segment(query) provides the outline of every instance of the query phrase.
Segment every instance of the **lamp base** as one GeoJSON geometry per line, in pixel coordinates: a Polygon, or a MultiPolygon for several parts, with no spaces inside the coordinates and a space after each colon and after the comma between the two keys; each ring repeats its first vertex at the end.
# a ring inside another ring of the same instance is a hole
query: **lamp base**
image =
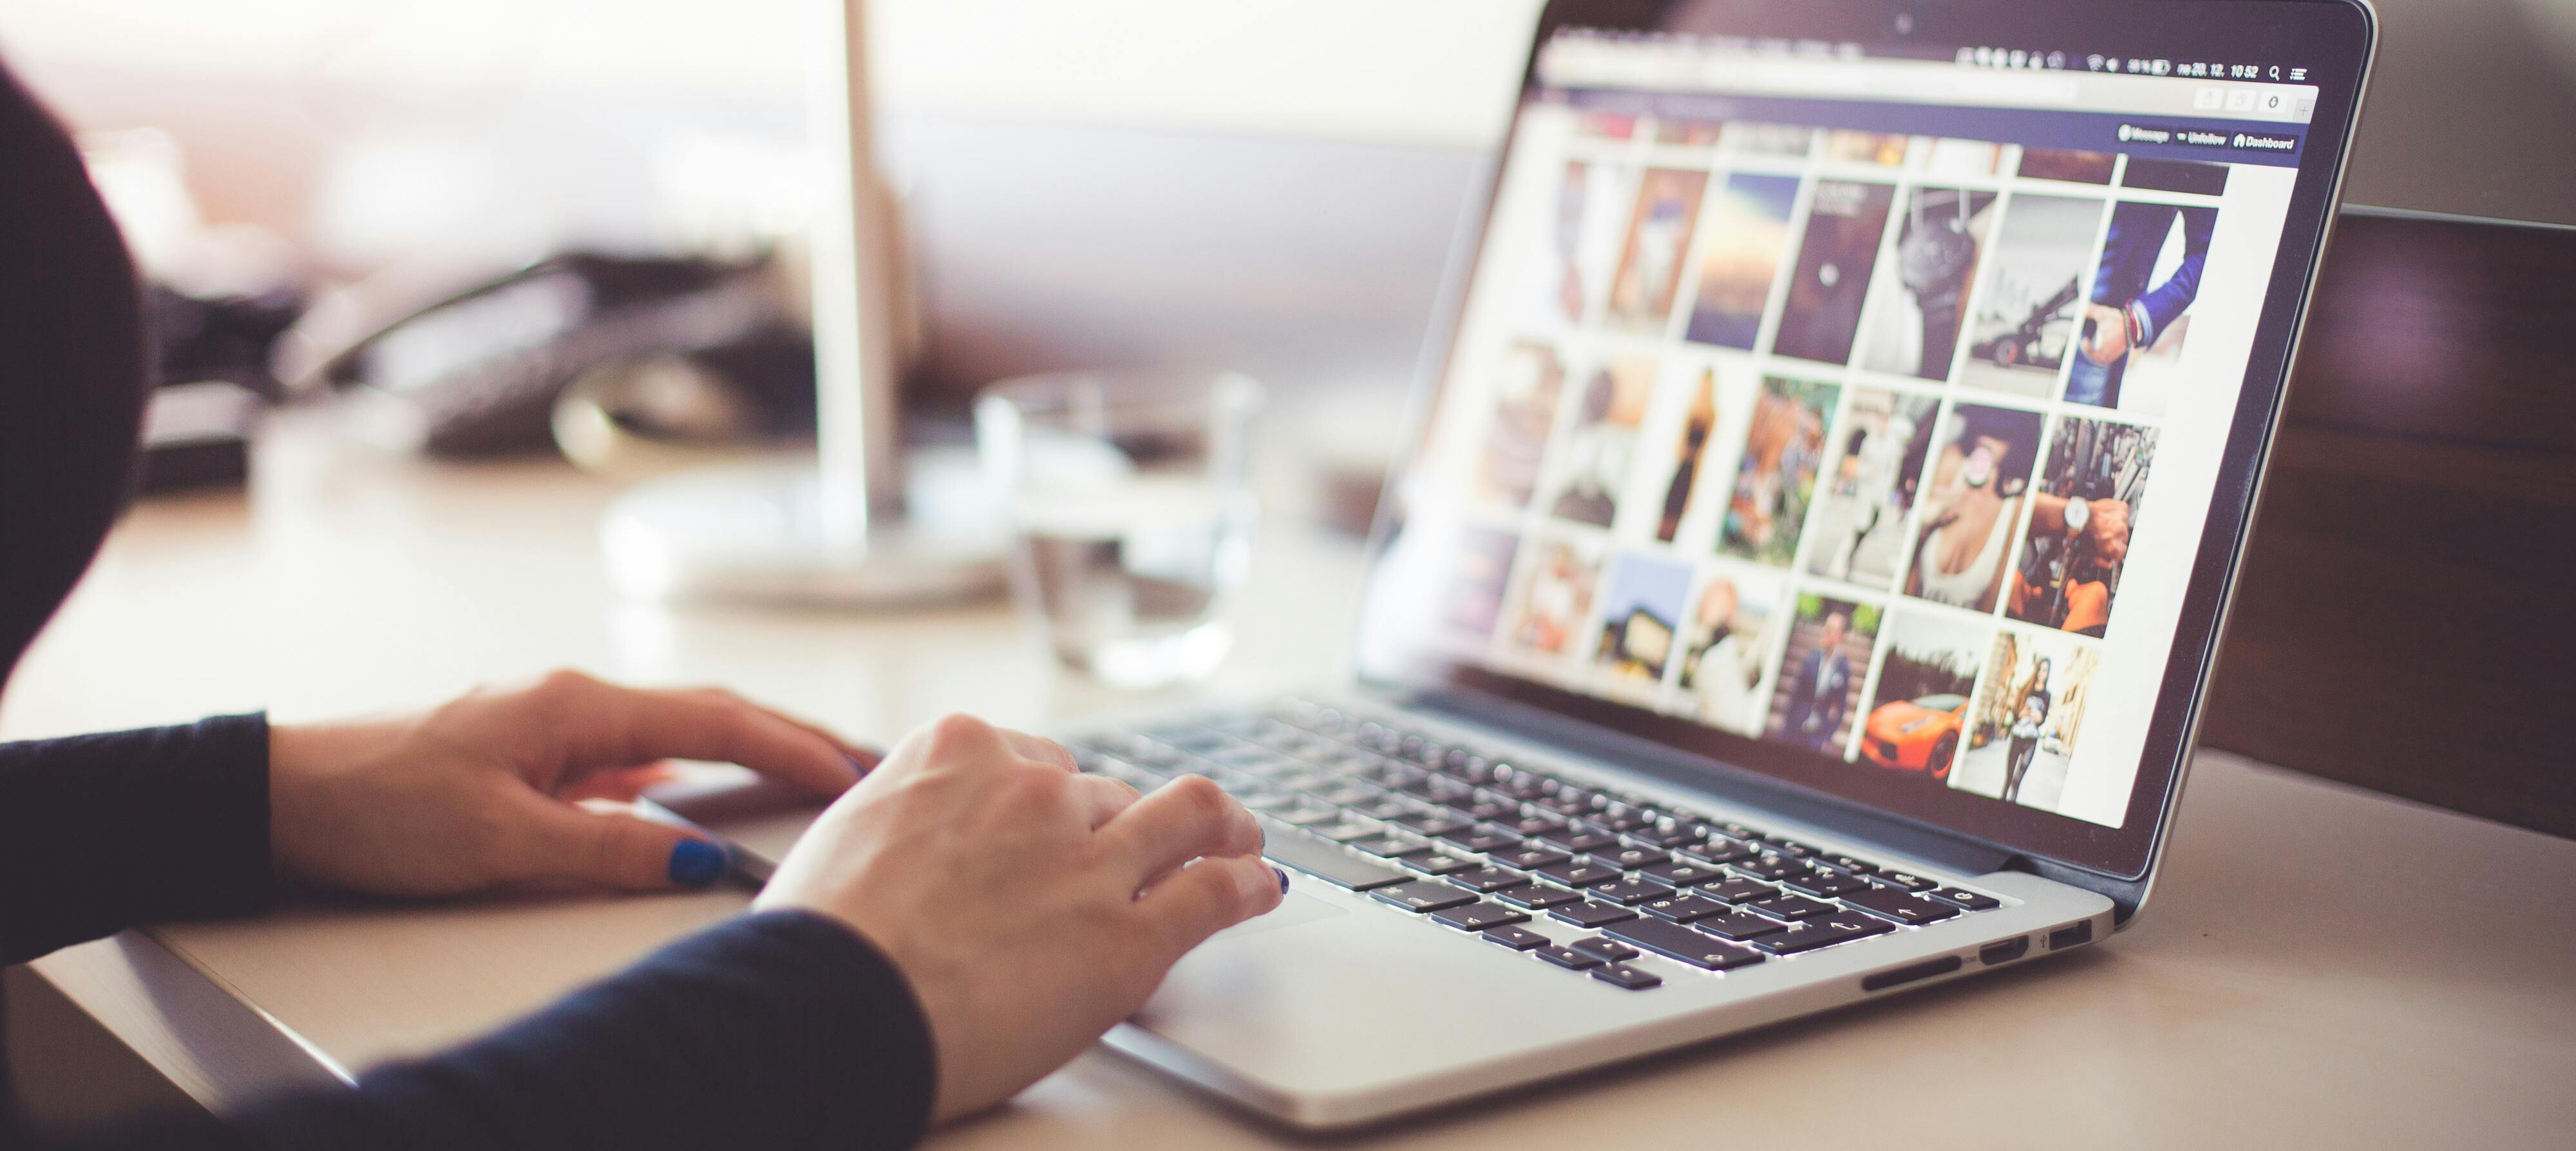
{"type": "Polygon", "coordinates": [[[955,601],[997,595],[1005,586],[1007,533],[971,450],[932,448],[911,453],[905,517],[874,516],[864,543],[839,539],[825,528],[819,470],[811,458],[712,467],[651,481],[618,498],[602,519],[602,544],[610,580],[623,594],[648,599],[759,602],[812,607],[873,608],[955,601]]]}

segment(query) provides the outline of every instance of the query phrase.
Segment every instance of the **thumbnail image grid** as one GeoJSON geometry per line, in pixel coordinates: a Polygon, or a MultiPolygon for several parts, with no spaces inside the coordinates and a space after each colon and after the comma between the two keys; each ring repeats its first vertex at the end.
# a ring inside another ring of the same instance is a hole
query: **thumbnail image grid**
{"type": "Polygon", "coordinates": [[[1564,434],[1553,449],[1552,478],[1542,504],[1555,518],[1609,528],[1617,514],[1617,500],[1636,456],[1641,425],[1654,388],[1658,362],[1648,357],[1616,356],[1594,367],[1581,385],[1564,434]]]}
{"type": "Polygon", "coordinates": [[[1893,771],[1914,773],[1935,785],[1947,781],[1967,738],[1970,707],[1996,628],[1980,619],[1958,617],[1914,606],[1894,608],[1869,691],[1859,748],[1862,761],[1893,771]]]}
{"type": "Polygon", "coordinates": [[[2063,790],[2161,422],[2177,391],[2191,305],[2218,207],[2201,173],[2128,179],[2130,156],[1775,124],[1588,115],[1566,168],[1541,318],[1561,324],[1570,346],[1530,332],[1486,450],[1484,488],[1527,536],[1503,533],[1474,568],[1519,565],[1514,580],[1463,597],[1502,604],[1492,639],[1562,683],[1945,786],[2052,811],[2063,790]],[[1719,382],[1723,364],[1743,365],[1734,397],[1719,382]]]}
{"type": "Polygon", "coordinates": [[[1622,693],[1654,698],[1681,638],[1684,608],[1693,576],[1688,564],[1638,553],[1618,557],[1604,599],[1594,658],[1605,674],[1599,682],[1615,685],[1622,693]]]}
{"type": "Polygon", "coordinates": [[[1796,615],[1792,621],[1765,732],[1769,738],[1838,757],[1846,755],[1883,611],[1883,607],[1809,593],[1798,596],[1796,615]]]}
{"type": "Polygon", "coordinates": [[[1876,276],[1870,310],[1872,318],[1863,365],[1870,371],[1944,381],[1950,376],[1969,290],[1988,248],[1999,198],[1995,192],[1952,187],[1920,186],[1911,190],[1899,220],[1889,273],[1876,276]]]}
{"type": "Polygon", "coordinates": [[[2042,810],[2058,811],[2080,737],[2090,689],[2100,662],[2100,648],[2070,636],[2007,629],[1997,632],[1987,659],[1986,674],[1967,710],[1965,747],[1948,779],[1949,787],[2042,810]]]}

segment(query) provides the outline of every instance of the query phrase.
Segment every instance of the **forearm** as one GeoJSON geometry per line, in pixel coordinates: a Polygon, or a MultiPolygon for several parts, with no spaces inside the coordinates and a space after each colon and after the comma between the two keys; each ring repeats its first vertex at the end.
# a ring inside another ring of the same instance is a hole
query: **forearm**
{"type": "Polygon", "coordinates": [[[267,908],[276,893],[269,840],[268,729],[264,716],[217,717],[191,725],[0,745],[0,874],[11,878],[0,887],[0,961],[15,963],[144,922],[246,914],[267,908]]]}
{"type": "Polygon", "coordinates": [[[2055,535],[2065,532],[2065,511],[2070,498],[2038,491],[2033,496],[2033,513],[2031,530],[2034,535],[2055,535]]]}
{"type": "Polygon", "coordinates": [[[799,912],[772,912],[740,919],[671,946],[629,970],[487,1038],[432,1058],[369,1072],[356,1088],[294,1095],[255,1108],[232,1122],[171,1123],[104,1132],[48,1151],[114,1147],[158,1151],[188,1148],[331,1149],[693,1151],[726,1146],[890,1151],[916,1143],[930,1116],[935,1070],[928,1030],[905,979],[872,946],[830,919],[799,912]]]}

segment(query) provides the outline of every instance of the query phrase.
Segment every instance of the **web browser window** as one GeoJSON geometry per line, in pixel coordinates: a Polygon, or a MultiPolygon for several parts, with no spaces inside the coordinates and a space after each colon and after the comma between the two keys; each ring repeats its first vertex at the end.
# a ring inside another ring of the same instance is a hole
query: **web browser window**
{"type": "Polygon", "coordinates": [[[2253,65],[2092,58],[2075,63],[1972,48],[1947,59],[1872,58],[1856,49],[1572,31],[1545,45],[1517,123],[1451,355],[1417,452],[1397,477],[1406,522],[1383,560],[1359,640],[1374,667],[1435,657],[1800,751],[1832,766],[2116,827],[2124,819],[2253,347],[2318,89],[2253,65]]]}

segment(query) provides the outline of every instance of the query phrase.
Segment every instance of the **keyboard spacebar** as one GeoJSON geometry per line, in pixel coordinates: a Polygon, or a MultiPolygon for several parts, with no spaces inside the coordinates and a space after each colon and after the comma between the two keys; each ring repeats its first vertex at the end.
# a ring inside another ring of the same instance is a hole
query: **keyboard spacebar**
{"type": "Polygon", "coordinates": [[[1414,875],[1366,861],[1339,845],[1286,824],[1262,820],[1265,837],[1264,855],[1273,861],[1351,890],[1368,891],[1413,880],[1414,875]]]}

